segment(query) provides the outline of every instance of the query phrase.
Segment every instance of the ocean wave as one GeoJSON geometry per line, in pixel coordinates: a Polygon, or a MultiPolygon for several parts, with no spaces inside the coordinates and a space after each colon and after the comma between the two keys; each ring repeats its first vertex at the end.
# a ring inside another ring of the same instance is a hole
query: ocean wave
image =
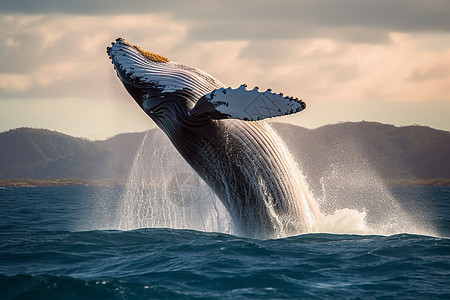
{"type": "Polygon", "coordinates": [[[448,282],[450,274],[450,239],[408,234],[385,236],[369,235],[325,234],[306,234],[281,239],[259,240],[218,233],[208,233],[190,230],[160,229],[141,229],[128,231],[102,230],[77,232],[63,231],[43,231],[27,238],[12,235],[0,248],[0,299],[21,298],[105,298],[119,299],[155,297],[160,298],[273,298],[350,296],[363,297],[377,295],[388,297],[420,295],[442,297],[450,293],[448,282]]]}

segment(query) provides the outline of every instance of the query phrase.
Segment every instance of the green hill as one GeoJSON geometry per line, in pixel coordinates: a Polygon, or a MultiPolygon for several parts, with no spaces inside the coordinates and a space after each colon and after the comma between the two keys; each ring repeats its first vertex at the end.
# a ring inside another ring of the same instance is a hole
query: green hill
{"type": "Polygon", "coordinates": [[[316,129],[308,130],[303,128],[299,131],[297,126],[276,123],[272,125],[283,138],[304,172],[314,184],[318,185],[322,177],[337,169],[348,174],[365,169],[370,171],[386,179],[423,179],[450,178],[450,132],[422,126],[412,126],[400,127],[372,122],[348,122],[324,126],[316,129]]]}
{"type": "MultiPolygon", "coordinates": [[[[450,132],[422,126],[412,126],[400,127],[372,122],[349,122],[323,126],[312,130],[293,125],[278,123],[271,124],[286,143],[313,188],[319,189],[321,180],[329,178],[338,171],[344,177],[358,176],[362,172],[371,172],[382,178],[397,181],[416,179],[430,181],[441,178],[450,182],[450,132]]],[[[0,134],[0,179],[11,178],[49,179],[54,178],[74,178],[94,180],[112,179],[121,181],[126,180],[145,133],[133,133],[121,134],[103,141],[93,141],[73,137],[60,133],[43,129],[18,128],[0,134]]],[[[147,132],[146,156],[156,152],[160,154],[159,158],[172,164],[177,165],[181,159],[165,137],[157,128],[147,132]]]]}
{"type": "Polygon", "coordinates": [[[0,178],[16,178],[25,177],[37,179],[54,178],[66,178],[70,177],[91,178],[101,175],[96,173],[96,169],[91,167],[104,163],[109,155],[109,153],[102,150],[92,142],[88,140],[69,136],[61,133],[42,129],[18,128],[0,134],[0,178]]]}

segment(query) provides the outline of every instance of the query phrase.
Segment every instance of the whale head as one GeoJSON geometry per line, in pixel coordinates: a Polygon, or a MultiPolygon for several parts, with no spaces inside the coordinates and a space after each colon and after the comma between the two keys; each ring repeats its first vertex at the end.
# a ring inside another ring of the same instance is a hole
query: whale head
{"type": "Polygon", "coordinates": [[[219,81],[210,75],[203,71],[174,62],[165,57],[142,49],[135,45],[131,45],[121,38],[119,38],[109,47],[107,47],[107,52],[115,68],[117,75],[127,90],[137,103],[145,112],[151,116],[157,115],[161,106],[166,106],[170,104],[175,104],[186,112],[193,107],[199,98],[217,88],[224,86],[219,81]]]}
{"type": "Polygon", "coordinates": [[[199,127],[207,124],[210,120],[225,119],[238,119],[246,121],[255,121],[297,113],[305,109],[306,105],[301,99],[285,96],[281,93],[274,93],[269,89],[260,92],[257,87],[248,91],[245,84],[236,89],[225,88],[223,84],[212,76],[201,70],[176,63],[163,56],[144,50],[137,46],[128,43],[119,37],[111,46],[107,48],[107,52],[113,64],[119,78],[127,90],[138,104],[160,127],[166,124],[180,124],[199,127]]]}

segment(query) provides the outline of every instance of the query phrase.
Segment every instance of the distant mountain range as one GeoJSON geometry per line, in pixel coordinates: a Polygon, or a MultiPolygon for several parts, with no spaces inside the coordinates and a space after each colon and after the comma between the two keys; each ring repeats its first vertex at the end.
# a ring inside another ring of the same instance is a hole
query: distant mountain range
{"type": "MultiPolygon", "coordinates": [[[[290,124],[272,123],[272,127],[277,131],[284,140],[309,183],[317,191],[324,180],[330,180],[337,176],[349,178],[365,176],[369,174],[388,180],[416,179],[431,180],[439,178],[450,179],[450,132],[419,126],[398,127],[374,122],[350,122],[324,126],[316,129],[308,129],[290,124]]],[[[152,155],[154,161],[148,162],[150,171],[153,163],[167,163],[178,168],[186,168],[186,165],[159,129],[153,129],[148,132],[121,134],[103,141],[93,141],[43,129],[19,128],[0,133],[0,179],[15,178],[47,179],[54,178],[75,178],[95,180],[110,179],[126,180],[140,147],[145,148],[144,155],[152,155]]]]}
{"type": "Polygon", "coordinates": [[[282,137],[299,164],[305,175],[309,178],[308,182],[317,188],[321,180],[335,176],[355,177],[360,178],[369,174],[373,177],[393,180],[400,183],[402,179],[450,179],[450,132],[422,126],[409,126],[401,127],[373,122],[347,122],[332,125],[328,125],[311,130],[288,124],[273,124],[273,126],[282,137]]]}

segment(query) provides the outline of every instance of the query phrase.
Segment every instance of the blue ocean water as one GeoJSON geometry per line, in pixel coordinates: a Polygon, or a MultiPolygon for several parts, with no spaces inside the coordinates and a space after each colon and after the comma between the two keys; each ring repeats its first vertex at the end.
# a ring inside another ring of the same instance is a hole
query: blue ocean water
{"type": "Polygon", "coordinates": [[[404,233],[393,235],[306,234],[279,239],[259,240],[218,233],[158,228],[125,231],[115,230],[96,230],[96,216],[108,217],[118,204],[115,195],[122,194],[121,188],[67,187],[30,188],[0,188],[0,299],[143,299],[155,298],[172,299],[289,299],[298,298],[319,299],[335,297],[347,299],[378,298],[382,299],[429,298],[450,299],[450,187],[410,187],[396,188],[391,191],[402,203],[406,209],[410,208],[433,224],[438,232],[437,236],[427,236],[404,233]],[[110,193],[107,205],[97,205],[98,198],[91,196],[106,190],[110,193]],[[108,206],[111,210],[99,211],[108,206]]]}

